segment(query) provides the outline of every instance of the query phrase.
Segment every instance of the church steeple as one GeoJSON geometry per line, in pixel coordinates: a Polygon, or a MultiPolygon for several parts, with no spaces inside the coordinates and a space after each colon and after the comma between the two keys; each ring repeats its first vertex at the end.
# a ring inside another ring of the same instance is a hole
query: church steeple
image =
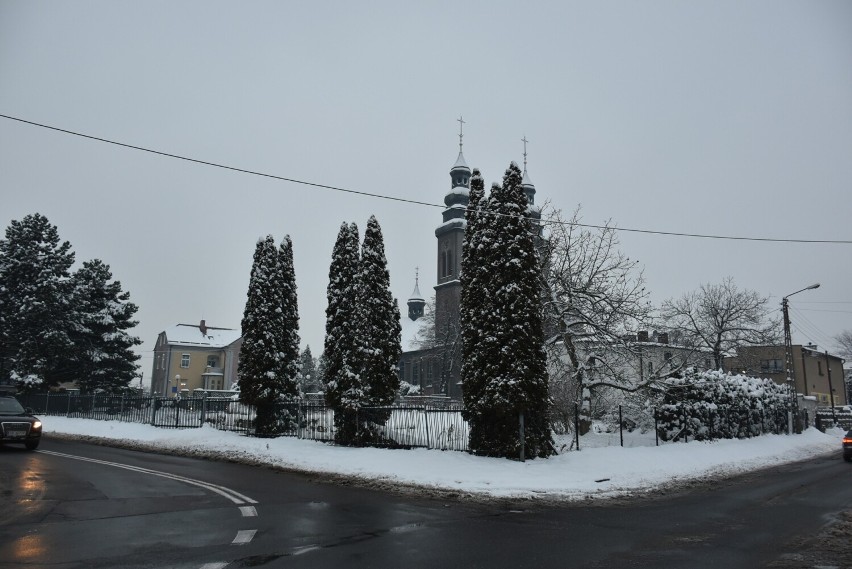
{"type": "Polygon", "coordinates": [[[533,206],[535,203],[535,195],[536,191],[534,185],[531,181],[527,169],[527,145],[528,141],[525,136],[521,139],[524,144],[523,161],[524,165],[522,179],[522,186],[527,198],[529,206],[533,206]]]}
{"type": "MultiPolygon", "coordinates": [[[[471,171],[466,162],[463,155],[463,125],[465,122],[461,116],[456,120],[460,123],[459,142],[459,152],[458,157],[450,172],[453,191],[457,188],[469,188],[469,182],[471,171]]],[[[445,199],[445,203],[449,207],[454,204],[449,203],[448,200],[452,194],[457,192],[451,191],[445,199]]]]}
{"type": "Polygon", "coordinates": [[[407,300],[408,310],[408,315],[411,320],[415,321],[424,315],[424,310],[426,302],[419,290],[419,267],[416,268],[415,287],[411,297],[407,300]]]}

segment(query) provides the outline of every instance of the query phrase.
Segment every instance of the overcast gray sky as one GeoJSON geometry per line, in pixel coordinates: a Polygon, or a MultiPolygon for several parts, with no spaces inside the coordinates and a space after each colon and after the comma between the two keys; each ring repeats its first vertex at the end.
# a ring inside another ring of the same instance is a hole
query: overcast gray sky
{"type": "MultiPolygon", "coordinates": [[[[529,139],[529,172],[541,202],[547,198],[567,213],[582,203],[584,222],[658,231],[783,239],[852,240],[852,1],[560,2],[49,2],[0,0],[0,114],[203,160],[321,184],[439,204],[450,186],[449,170],[458,153],[458,116],[464,116],[464,153],[469,165],[481,168],[488,183],[499,180],[511,160],[522,162],[522,137],[529,139]]],[[[48,217],[82,260],[102,258],[138,305],[145,377],[150,378],[153,344],[159,331],[180,322],[239,328],[255,243],[260,236],[293,237],[303,342],[318,356],[322,348],[329,257],[341,221],[355,221],[362,231],[374,213],[383,227],[393,292],[403,304],[413,290],[415,266],[421,266],[421,289],[427,296],[436,279],[436,229],[441,209],[336,192],[188,163],[63,134],[0,118],[0,225],[38,211],[48,217]]],[[[823,287],[791,298],[794,342],[830,347],[831,337],[852,325],[852,244],[783,244],[624,233],[620,235],[622,251],[641,262],[655,303],[731,275],[739,286],[772,296],[773,307],[785,295],[818,281],[823,287]]]]}

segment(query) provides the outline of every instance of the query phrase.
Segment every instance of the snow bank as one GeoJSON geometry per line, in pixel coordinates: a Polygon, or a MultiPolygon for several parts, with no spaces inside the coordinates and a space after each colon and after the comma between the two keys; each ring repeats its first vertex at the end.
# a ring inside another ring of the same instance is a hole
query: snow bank
{"type": "Polygon", "coordinates": [[[43,432],[93,437],[125,443],[140,443],[152,448],[190,454],[207,452],[299,471],[331,474],[494,497],[565,499],[603,498],[642,493],[673,482],[734,474],[840,451],[843,432],[837,428],[824,434],[813,428],[800,435],[767,435],[744,440],[724,440],[712,442],[671,443],[656,447],[623,448],[619,447],[589,448],[544,460],[534,460],[523,463],[502,459],[476,457],[466,453],[423,449],[401,450],[338,447],[318,442],[293,438],[259,439],[217,430],[208,426],[198,429],[171,430],[138,424],[57,417],[45,417],[43,432]]]}

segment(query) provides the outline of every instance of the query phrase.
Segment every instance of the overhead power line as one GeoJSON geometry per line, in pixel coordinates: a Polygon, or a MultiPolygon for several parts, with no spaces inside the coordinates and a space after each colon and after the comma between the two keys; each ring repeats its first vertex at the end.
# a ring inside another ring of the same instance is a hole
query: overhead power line
{"type": "MultiPolygon", "coordinates": [[[[261,177],[328,190],[417,205],[439,208],[443,208],[443,205],[382,194],[361,191],[306,181],[247,169],[189,157],[108,139],[23,119],[18,117],[0,114],[0,117],[25,124],[104,143],[149,153],[165,157],[261,177]]],[[[542,223],[558,224],[588,228],[665,236],[725,240],[782,243],[826,244],[852,244],[852,240],[799,239],[770,238],[686,233],[599,225],[543,219],[542,223]]]]}

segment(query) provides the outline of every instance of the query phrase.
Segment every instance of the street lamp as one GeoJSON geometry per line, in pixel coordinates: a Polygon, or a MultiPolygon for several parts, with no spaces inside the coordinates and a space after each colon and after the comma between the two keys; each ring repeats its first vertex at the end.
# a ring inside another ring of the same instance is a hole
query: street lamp
{"type": "Polygon", "coordinates": [[[782,297],[783,320],[785,340],[785,364],[787,377],[786,378],[790,392],[790,410],[788,413],[788,434],[792,434],[793,430],[793,416],[798,422],[798,403],[792,352],[792,344],[789,313],[788,306],[788,298],[803,291],[815,289],[820,287],[820,283],[816,283],[802,289],[782,297]]]}

